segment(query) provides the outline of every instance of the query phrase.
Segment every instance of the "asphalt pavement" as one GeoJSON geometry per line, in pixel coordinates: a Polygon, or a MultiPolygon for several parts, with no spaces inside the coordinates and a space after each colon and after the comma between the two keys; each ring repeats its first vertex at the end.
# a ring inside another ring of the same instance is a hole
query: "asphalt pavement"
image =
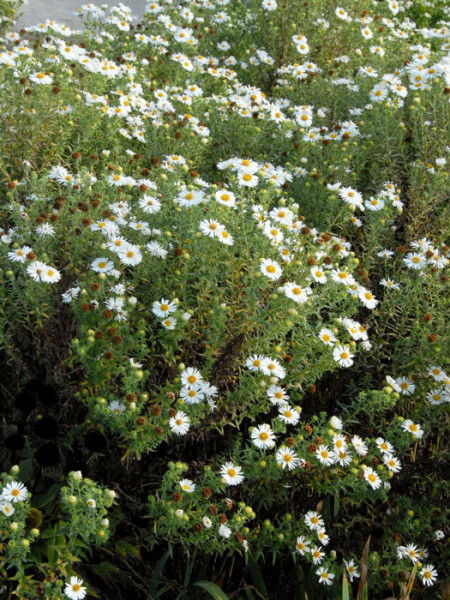
{"type": "MultiPolygon", "coordinates": [[[[81,6],[89,3],[89,0],[26,0],[19,11],[24,13],[18,20],[14,29],[19,30],[22,28],[36,25],[44,22],[48,19],[65,24],[72,29],[83,29],[83,24],[81,19],[75,13],[81,6]]],[[[146,0],[124,0],[122,3],[132,9],[133,14],[136,17],[135,22],[144,14],[146,0]]],[[[119,0],[108,3],[109,7],[120,4],[119,0]]],[[[102,6],[103,2],[92,2],[98,6],[102,6]]]]}

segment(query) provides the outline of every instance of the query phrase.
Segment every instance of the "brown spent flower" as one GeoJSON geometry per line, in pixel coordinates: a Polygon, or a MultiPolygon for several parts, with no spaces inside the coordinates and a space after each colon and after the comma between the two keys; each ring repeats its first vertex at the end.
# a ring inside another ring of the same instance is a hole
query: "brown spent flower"
{"type": "Polygon", "coordinates": [[[227,523],[227,519],[228,520],[225,514],[221,514],[219,518],[220,523],[223,524],[227,523]]]}
{"type": "Polygon", "coordinates": [[[146,422],[146,418],[143,416],[139,416],[137,419],[137,421],[138,425],[142,425],[141,426],[145,424],[146,422]]]}
{"type": "Polygon", "coordinates": [[[182,500],[182,494],[179,492],[175,492],[173,496],[173,500],[176,502],[178,502],[182,500]]]}
{"type": "Polygon", "coordinates": [[[217,506],[213,505],[210,505],[208,509],[210,514],[213,515],[211,516],[217,515],[218,510],[217,506]]]}
{"type": "Polygon", "coordinates": [[[161,435],[163,432],[163,428],[160,426],[156,426],[155,428],[155,432],[157,435],[161,435]]]}
{"type": "Polygon", "coordinates": [[[316,444],[311,443],[308,447],[308,448],[311,453],[315,453],[317,449],[317,448],[316,444]]]}
{"type": "Polygon", "coordinates": [[[207,486],[205,486],[202,490],[202,494],[205,498],[209,498],[211,496],[212,492],[211,488],[207,486]]]}
{"type": "Polygon", "coordinates": [[[305,424],[304,429],[309,435],[311,435],[313,430],[311,426],[310,425],[306,425],[305,424]]]}
{"type": "Polygon", "coordinates": [[[156,406],[152,406],[151,411],[153,416],[157,416],[161,413],[161,409],[160,407],[155,405],[156,406]]]}

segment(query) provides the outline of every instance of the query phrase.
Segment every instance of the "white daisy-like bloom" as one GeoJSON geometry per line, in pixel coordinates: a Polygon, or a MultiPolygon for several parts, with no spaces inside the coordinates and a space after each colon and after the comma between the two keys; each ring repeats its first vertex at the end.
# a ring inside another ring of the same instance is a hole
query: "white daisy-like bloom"
{"type": "Polygon", "coordinates": [[[193,493],[195,490],[196,485],[190,480],[188,479],[183,479],[178,482],[180,486],[183,491],[189,493],[193,493]]]}
{"type": "Polygon", "coordinates": [[[155,197],[150,195],[144,195],[139,201],[139,205],[142,210],[147,214],[155,214],[161,210],[162,203],[155,197]]]}
{"type": "Polygon", "coordinates": [[[280,264],[276,261],[269,259],[264,259],[261,263],[260,268],[261,272],[267,277],[272,280],[278,280],[282,275],[282,269],[280,264]]]}
{"type": "Polygon", "coordinates": [[[424,432],[421,428],[420,425],[415,424],[414,422],[408,419],[401,424],[403,430],[410,433],[415,437],[420,440],[423,436],[424,432]]]}
{"type": "Polygon", "coordinates": [[[289,396],[283,387],[273,384],[266,390],[266,394],[272,404],[280,406],[280,408],[286,406],[289,400],[289,396]]]}
{"type": "Polygon", "coordinates": [[[41,72],[37,72],[30,75],[29,78],[30,81],[37,84],[41,84],[48,85],[52,83],[52,77],[47,74],[41,72]]]}
{"type": "Polygon", "coordinates": [[[319,528],[317,531],[318,541],[324,546],[329,544],[330,539],[326,532],[325,528],[319,528]]]}
{"type": "Polygon", "coordinates": [[[180,397],[184,400],[186,404],[190,405],[199,404],[204,398],[204,393],[201,388],[198,384],[195,384],[191,386],[182,387],[180,390],[180,397]]]}
{"type": "Polygon", "coordinates": [[[282,243],[284,239],[284,235],[279,226],[273,225],[270,221],[266,221],[264,225],[263,232],[265,236],[269,239],[272,245],[277,246],[282,243]]]}
{"type": "Polygon", "coordinates": [[[291,425],[295,425],[299,422],[300,418],[300,414],[297,410],[290,406],[286,404],[279,407],[279,418],[285,423],[291,425]]]}
{"type": "Polygon", "coordinates": [[[87,505],[91,508],[95,508],[96,506],[96,500],[91,498],[86,501],[87,505]]]}
{"type": "Polygon", "coordinates": [[[371,292],[362,286],[360,286],[357,293],[359,298],[365,307],[371,309],[375,308],[377,306],[378,302],[375,298],[371,292]]]}
{"type": "Polygon", "coordinates": [[[230,233],[224,228],[218,231],[216,237],[219,241],[225,245],[230,246],[234,245],[234,240],[230,233]]]}
{"type": "Polygon", "coordinates": [[[8,259],[12,261],[13,262],[25,263],[27,259],[27,253],[32,252],[32,248],[27,246],[23,246],[23,247],[15,249],[15,250],[8,252],[8,259]]]}
{"type": "Polygon", "coordinates": [[[319,333],[319,337],[323,343],[324,343],[329,346],[333,346],[337,339],[334,334],[331,330],[326,328],[322,328],[319,333]]]}
{"type": "Polygon", "coordinates": [[[278,361],[269,357],[265,357],[261,364],[261,370],[265,375],[275,377],[279,379],[283,379],[286,375],[286,371],[278,361]]]}
{"type": "Polygon", "coordinates": [[[204,527],[209,528],[212,526],[212,521],[208,516],[204,516],[202,519],[202,524],[203,522],[204,527]]]}
{"type": "Polygon", "coordinates": [[[367,455],[368,451],[368,447],[366,443],[360,436],[356,435],[354,435],[351,440],[351,442],[356,452],[359,456],[363,456],[367,455]]]}
{"type": "Polygon", "coordinates": [[[252,441],[257,448],[262,449],[267,449],[272,448],[275,444],[275,435],[268,424],[263,424],[252,429],[251,435],[252,441]]]}
{"type": "Polygon", "coordinates": [[[237,175],[238,179],[237,180],[239,185],[246,187],[253,188],[257,186],[259,182],[259,179],[257,175],[252,173],[239,171],[237,175]]]}
{"type": "Polygon", "coordinates": [[[222,478],[229,485],[239,485],[244,479],[242,468],[238,466],[231,462],[227,462],[220,468],[220,474],[222,478]]]}
{"type": "Polygon", "coordinates": [[[414,564],[418,562],[420,558],[420,554],[418,549],[416,545],[412,544],[409,544],[403,548],[403,557],[406,557],[410,559],[413,563],[414,564]]]}
{"type": "Polygon", "coordinates": [[[140,263],[143,257],[142,253],[138,247],[131,244],[128,244],[126,248],[122,249],[118,252],[118,257],[122,264],[129,266],[134,266],[140,263]]]}
{"type": "Polygon", "coordinates": [[[171,317],[167,317],[161,321],[161,324],[165,329],[170,330],[174,330],[176,326],[177,322],[177,320],[175,318],[171,317]]]}
{"type": "Polygon", "coordinates": [[[332,270],[331,273],[331,277],[334,282],[349,286],[354,285],[356,282],[354,278],[351,274],[344,270],[332,270]]]}
{"type": "Polygon", "coordinates": [[[384,454],[383,457],[383,461],[387,468],[394,473],[400,472],[401,468],[401,463],[399,459],[397,458],[392,454],[384,454]]]}
{"type": "Polygon", "coordinates": [[[336,416],[332,416],[329,422],[331,427],[336,430],[342,430],[343,428],[343,424],[342,420],[338,417],[336,416]]]}
{"type": "Polygon", "coordinates": [[[398,391],[402,394],[408,396],[414,393],[415,389],[415,386],[411,380],[406,377],[400,377],[396,379],[396,383],[399,388],[398,391]]]}
{"type": "Polygon", "coordinates": [[[330,450],[325,444],[320,444],[316,451],[316,457],[320,463],[326,466],[330,466],[336,462],[336,456],[335,452],[330,450]]]}
{"type": "Polygon", "coordinates": [[[343,345],[337,345],[333,351],[333,359],[340,365],[344,367],[349,367],[353,364],[353,360],[354,355],[350,353],[350,347],[343,345]]]}
{"type": "Polygon", "coordinates": [[[27,266],[27,274],[34,280],[32,281],[38,282],[43,281],[42,277],[47,267],[44,262],[39,261],[35,260],[27,266]]]}
{"type": "Polygon", "coordinates": [[[236,198],[233,192],[226,190],[220,190],[215,193],[215,199],[218,203],[228,207],[232,208],[236,207],[236,198]]]}
{"type": "Polygon", "coordinates": [[[185,412],[181,411],[177,411],[173,418],[172,416],[169,421],[169,426],[172,432],[178,435],[183,435],[189,431],[190,427],[190,419],[185,412]]]}
{"type": "Polygon", "coordinates": [[[6,502],[0,499],[0,510],[4,515],[8,517],[13,515],[15,511],[15,509],[12,504],[13,503],[7,502],[6,502]]]}
{"type": "Polygon", "coordinates": [[[346,450],[348,445],[346,440],[344,436],[341,434],[334,434],[333,437],[333,442],[334,450],[337,451],[344,451],[346,450]]]}
{"type": "Polygon", "coordinates": [[[336,463],[340,465],[341,466],[347,466],[352,463],[353,457],[352,453],[346,449],[344,450],[339,450],[335,451],[336,457],[336,463]]]}
{"type": "Polygon", "coordinates": [[[325,526],[324,521],[322,517],[318,512],[314,511],[309,511],[305,514],[304,519],[305,523],[311,530],[315,531],[325,526]]]}
{"type": "Polygon", "coordinates": [[[352,188],[348,187],[342,187],[337,191],[341,199],[351,206],[357,207],[361,210],[364,210],[363,199],[361,194],[356,190],[352,188]]]}
{"type": "Polygon", "coordinates": [[[288,470],[292,470],[301,464],[301,459],[297,455],[295,451],[290,448],[286,446],[281,446],[276,453],[276,460],[277,464],[281,465],[283,469],[287,468],[288,470]]]}
{"type": "Polygon", "coordinates": [[[150,255],[161,259],[165,259],[166,258],[168,253],[167,250],[162,247],[158,242],[154,241],[147,243],[146,247],[150,255]]]}
{"type": "Polygon", "coordinates": [[[191,367],[187,367],[181,374],[181,382],[183,386],[192,386],[196,384],[200,384],[203,380],[203,377],[201,373],[198,369],[191,367]]]}
{"type": "Polygon", "coordinates": [[[367,467],[364,471],[364,477],[365,479],[372,488],[373,489],[378,489],[381,485],[381,480],[377,473],[370,467],[367,467]]]}
{"type": "Polygon", "coordinates": [[[343,560],[349,577],[350,582],[353,582],[354,577],[355,578],[359,578],[360,576],[356,567],[352,558],[350,561],[343,560]]]}
{"type": "Polygon", "coordinates": [[[64,594],[72,600],[82,600],[86,595],[86,588],[83,584],[84,582],[76,576],[72,576],[69,581],[65,583],[64,594]]]}
{"type": "Polygon", "coordinates": [[[46,283],[54,283],[58,282],[61,278],[61,274],[56,268],[49,266],[46,265],[41,275],[41,280],[46,283]]]}
{"type": "Polygon", "coordinates": [[[28,491],[24,484],[17,481],[12,481],[6,484],[3,488],[0,498],[2,502],[23,502],[27,499],[28,491]]]}
{"type": "Polygon", "coordinates": [[[246,361],[246,362],[245,366],[249,369],[254,372],[261,371],[261,367],[263,362],[265,358],[263,355],[251,355],[246,361]]]}
{"type": "Polygon", "coordinates": [[[168,316],[172,313],[176,311],[177,308],[175,303],[163,298],[159,301],[155,301],[152,306],[152,311],[156,316],[160,318],[164,318],[168,316]]]}
{"type": "Polygon", "coordinates": [[[204,220],[199,223],[199,228],[201,232],[209,237],[213,238],[217,237],[219,233],[225,229],[225,226],[213,219],[208,220],[204,220]]]}
{"type": "Polygon", "coordinates": [[[321,268],[317,266],[313,266],[310,271],[312,279],[316,282],[323,284],[327,282],[327,278],[324,272],[321,268]]]}
{"type": "Polygon", "coordinates": [[[394,448],[392,444],[383,438],[382,437],[378,437],[375,441],[377,447],[382,454],[393,454],[394,452],[394,448]]]}
{"type": "Polygon", "coordinates": [[[232,531],[230,527],[229,526],[225,524],[221,524],[218,531],[218,534],[222,537],[226,539],[230,538],[231,534],[232,536],[232,531]]]}
{"type": "Polygon", "coordinates": [[[380,285],[381,285],[387,288],[396,290],[400,289],[400,285],[396,283],[392,280],[387,278],[382,278],[384,279],[380,280],[380,285]]]}
{"type": "Polygon", "coordinates": [[[423,567],[419,573],[420,578],[421,577],[423,585],[429,586],[433,585],[436,580],[438,576],[438,573],[432,564],[428,564],[423,567]]]}
{"type": "Polygon", "coordinates": [[[91,262],[91,266],[92,270],[99,273],[106,273],[114,269],[114,263],[106,258],[100,257],[91,262]]]}
{"type": "Polygon", "coordinates": [[[303,288],[297,284],[292,282],[289,282],[284,285],[284,291],[286,296],[291,299],[295,302],[301,304],[305,303],[308,299],[308,298],[312,293],[311,288],[307,287],[303,288]]]}
{"type": "Polygon", "coordinates": [[[314,565],[320,564],[323,560],[325,556],[325,554],[319,547],[315,546],[312,546],[310,552],[310,556],[312,557],[313,563],[314,565]]]}
{"type": "Polygon", "coordinates": [[[112,414],[121,414],[125,412],[126,408],[123,404],[116,400],[114,400],[108,404],[108,408],[112,414]]]}
{"type": "Polygon", "coordinates": [[[302,556],[306,555],[304,554],[311,551],[309,547],[311,541],[307,540],[304,536],[298,536],[296,542],[296,552],[297,552],[302,556]]]}
{"type": "Polygon", "coordinates": [[[427,394],[427,399],[431,404],[435,405],[439,405],[445,402],[450,402],[450,391],[443,388],[436,388],[431,390],[427,394]]]}
{"type": "Polygon", "coordinates": [[[404,264],[411,269],[420,270],[426,267],[427,261],[425,254],[417,252],[415,253],[409,252],[403,259],[404,264]]]}
{"type": "Polygon", "coordinates": [[[279,207],[271,210],[269,214],[270,218],[284,225],[291,226],[294,216],[293,212],[288,208],[283,207],[279,207]]]}

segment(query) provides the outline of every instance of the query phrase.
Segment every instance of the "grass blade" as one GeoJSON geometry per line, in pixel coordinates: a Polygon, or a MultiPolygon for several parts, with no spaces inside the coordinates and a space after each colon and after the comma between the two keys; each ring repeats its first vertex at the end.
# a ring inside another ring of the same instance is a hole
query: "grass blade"
{"type": "Polygon", "coordinates": [[[357,596],[357,600],[365,600],[368,596],[368,558],[370,543],[371,536],[369,536],[365,545],[362,556],[360,566],[360,583],[358,589],[357,596]]]}
{"type": "Polygon", "coordinates": [[[229,600],[228,595],[224,593],[220,587],[214,583],[209,581],[196,581],[193,585],[201,588],[207,591],[214,600],[229,600]]]}

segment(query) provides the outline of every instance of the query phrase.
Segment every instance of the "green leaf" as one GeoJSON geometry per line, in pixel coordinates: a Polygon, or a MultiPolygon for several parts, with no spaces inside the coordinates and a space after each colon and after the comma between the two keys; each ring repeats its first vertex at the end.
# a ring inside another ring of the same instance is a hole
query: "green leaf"
{"type": "Polygon", "coordinates": [[[402,600],[409,600],[409,596],[411,592],[414,582],[416,574],[418,568],[418,564],[416,563],[414,567],[407,585],[404,589],[401,599],[402,600]]]}
{"type": "Polygon", "coordinates": [[[192,584],[205,590],[216,600],[229,600],[228,595],[223,592],[219,586],[212,582],[208,581],[199,581],[192,584]]]}
{"type": "Polygon", "coordinates": [[[350,600],[350,585],[346,574],[344,570],[342,584],[342,600],[350,600]]]}
{"type": "Polygon", "coordinates": [[[267,589],[263,578],[262,573],[257,563],[251,554],[249,557],[249,564],[252,575],[253,580],[256,588],[265,599],[269,597],[267,589]]]}
{"type": "Polygon", "coordinates": [[[22,461],[19,465],[19,470],[20,480],[25,483],[28,482],[32,473],[33,467],[33,460],[34,459],[30,458],[22,461]]]}
{"type": "Polygon", "coordinates": [[[115,547],[117,551],[124,559],[127,553],[127,552],[131,554],[137,558],[141,557],[139,549],[124,540],[119,540],[115,543],[115,547]]]}
{"type": "Polygon", "coordinates": [[[157,597],[156,595],[159,582],[159,578],[170,555],[170,550],[167,550],[158,562],[153,572],[148,591],[149,596],[152,598],[157,597]]]}
{"type": "Polygon", "coordinates": [[[58,494],[61,488],[61,484],[53,484],[45,493],[34,496],[32,502],[33,506],[37,508],[42,508],[48,505],[58,494]]]}
{"type": "Polygon", "coordinates": [[[357,600],[366,600],[368,596],[368,555],[370,546],[370,542],[371,536],[369,536],[365,545],[362,556],[360,566],[360,582],[357,595],[357,600]]]}
{"type": "Polygon", "coordinates": [[[97,575],[102,576],[108,576],[113,573],[116,573],[120,571],[120,569],[114,565],[108,562],[103,562],[99,564],[90,565],[90,569],[92,569],[97,575]]]}

